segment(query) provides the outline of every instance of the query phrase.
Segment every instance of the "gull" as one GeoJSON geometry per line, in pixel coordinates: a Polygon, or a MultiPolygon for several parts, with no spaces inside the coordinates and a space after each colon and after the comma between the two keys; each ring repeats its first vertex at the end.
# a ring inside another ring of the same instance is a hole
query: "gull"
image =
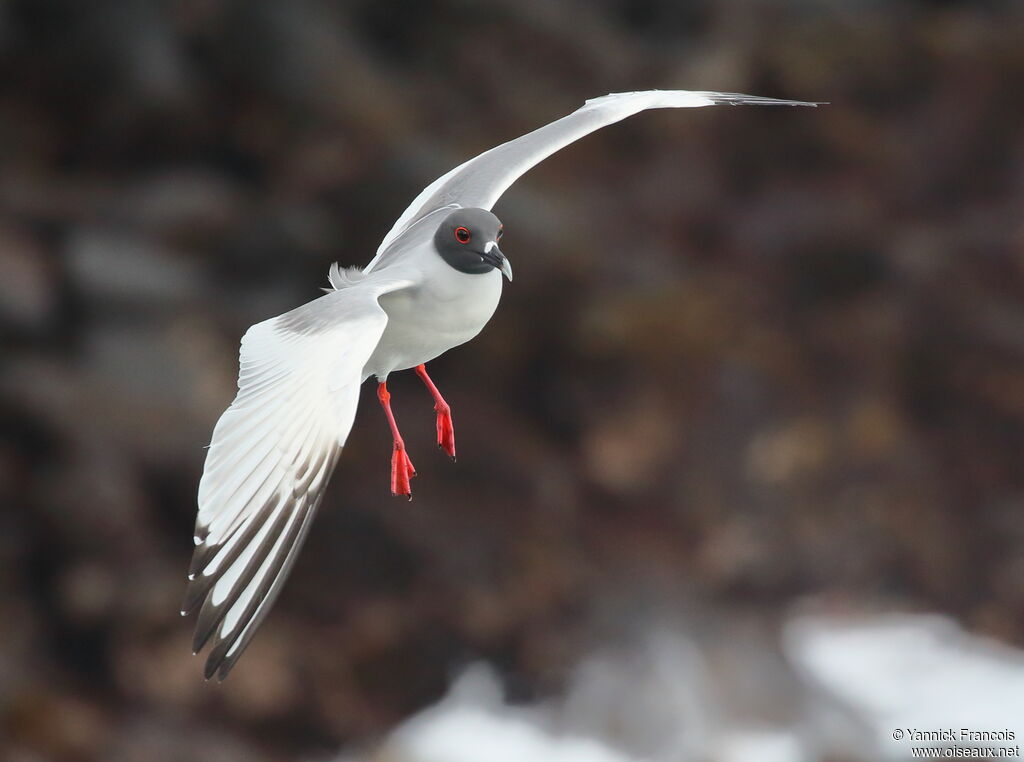
{"type": "Polygon", "coordinates": [[[392,433],[391,493],[411,498],[410,480],[416,473],[391,409],[387,381],[390,373],[414,368],[434,399],[438,446],[454,459],[456,453],[451,409],[427,373],[425,363],[477,336],[496,310],[505,280],[512,281],[512,265],[499,247],[504,226],[490,210],[510,185],[537,163],[593,131],[649,109],[737,105],[815,106],[819,104],[730,93],[674,90],[619,93],[592,99],[571,114],[487,151],[459,165],[426,187],[400,216],[365,269],[331,267],[328,293],[287,313],[251,326],[241,340],[237,396],[215,425],[199,486],[193,555],[182,615],[200,606],[193,644],[195,654],[213,639],[204,670],[206,677],[226,678],[274,603],[303,543],[354,421],[361,384],[372,376],[377,379],[377,396],[392,433]]]}

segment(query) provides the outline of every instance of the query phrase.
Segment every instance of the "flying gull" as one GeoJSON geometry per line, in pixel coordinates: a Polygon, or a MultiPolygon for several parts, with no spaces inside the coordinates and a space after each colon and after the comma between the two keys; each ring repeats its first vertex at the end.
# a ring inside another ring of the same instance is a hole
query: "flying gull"
{"type": "Polygon", "coordinates": [[[386,382],[391,372],[414,368],[434,399],[438,445],[453,459],[456,454],[451,409],[427,373],[425,363],[477,336],[494,313],[501,295],[503,278],[512,281],[512,267],[500,247],[504,226],[490,210],[516,179],[548,156],[593,131],[648,109],[738,105],[814,106],[818,104],[729,93],[674,90],[619,93],[593,99],[569,115],[472,158],[433,182],[415,198],[384,238],[371,262],[364,269],[331,267],[328,293],[287,313],[253,325],[242,338],[237,396],[215,425],[199,487],[194,551],[182,614],[201,605],[192,648],[196,653],[212,638],[204,675],[226,677],[269,611],[298,554],[353,423],[361,384],[373,375],[377,381],[377,395],[392,433],[391,494],[411,497],[410,480],[416,473],[392,412],[386,382]]]}

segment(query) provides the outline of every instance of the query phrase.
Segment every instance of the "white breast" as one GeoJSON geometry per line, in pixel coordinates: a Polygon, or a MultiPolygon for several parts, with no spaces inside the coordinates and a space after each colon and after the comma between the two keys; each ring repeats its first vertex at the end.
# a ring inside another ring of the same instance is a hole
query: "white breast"
{"type": "Polygon", "coordinates": [[[461,273],[450,266],[435,252],[419,260],[422,272],[421,285],[381,296],[380,303],[388,316],[388,323],[377,348],[364,368],[364,378],[374,375],[383,378],[392,371],[407,369],[432,360],[444,352],[473,338],[482,330],[496,309],[502,291],[502,274],[496,270],[477,275],[461,273]]]}

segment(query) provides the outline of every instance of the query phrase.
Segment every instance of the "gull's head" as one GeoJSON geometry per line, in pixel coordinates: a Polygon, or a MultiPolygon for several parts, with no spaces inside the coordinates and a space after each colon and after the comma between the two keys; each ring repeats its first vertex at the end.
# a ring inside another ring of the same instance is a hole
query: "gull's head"
{"type": "Polygon", "coordinates": [[[503,225],[491,211],[479,208],[464,208],[451,212],[440,225],[434,237],[435,247],[442,258],[453,268],[466,274],[483,274],[495,269],[503,273],[508,280],[512,280],[511,265],[501,251],[498,244],[503,234],[503,225]]]}

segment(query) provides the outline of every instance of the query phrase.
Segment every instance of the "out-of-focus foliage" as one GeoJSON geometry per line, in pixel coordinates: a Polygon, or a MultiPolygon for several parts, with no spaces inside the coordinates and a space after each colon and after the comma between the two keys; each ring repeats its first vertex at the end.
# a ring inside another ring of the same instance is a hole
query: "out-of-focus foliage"
{"type": "Polygon", "coordinates": [[[557,691],[578,654],[660,611],[691,618],[737,609],[768,623],[801,596],[943,610],[977,632],[1024,643],[1024,15],[1018,2],[611,0],[400,3],[254,0],[14,0],[0,5],[0,740],[4,759],[294,759],[369,740],[442,695],[453,669],[481,657],[499,666],[517,698],[557,691]],[[191,622],[177,617],[190,550],[196,486],[213,421],[233,396],[238,339],[248,325],[316,297],[330,263],[364,264],[395,217],[423,186],[459,161],[571,111],[589,96],[650,87],[727,90],[832,102],[820,110],[728,108],[646,114],[587,138],[531,172],[498,205],[517,278],[482,336],[433,363],[433,376],[453,406],[461,457],[455,466],[434,452],[432,404],[415,378],[394,377],[391,394],[419,474],[412,505],[388,498],[388,431],[368,394],[308,544],[275,610],[226,684],[205,684],[188,648],[191,622]]]}

